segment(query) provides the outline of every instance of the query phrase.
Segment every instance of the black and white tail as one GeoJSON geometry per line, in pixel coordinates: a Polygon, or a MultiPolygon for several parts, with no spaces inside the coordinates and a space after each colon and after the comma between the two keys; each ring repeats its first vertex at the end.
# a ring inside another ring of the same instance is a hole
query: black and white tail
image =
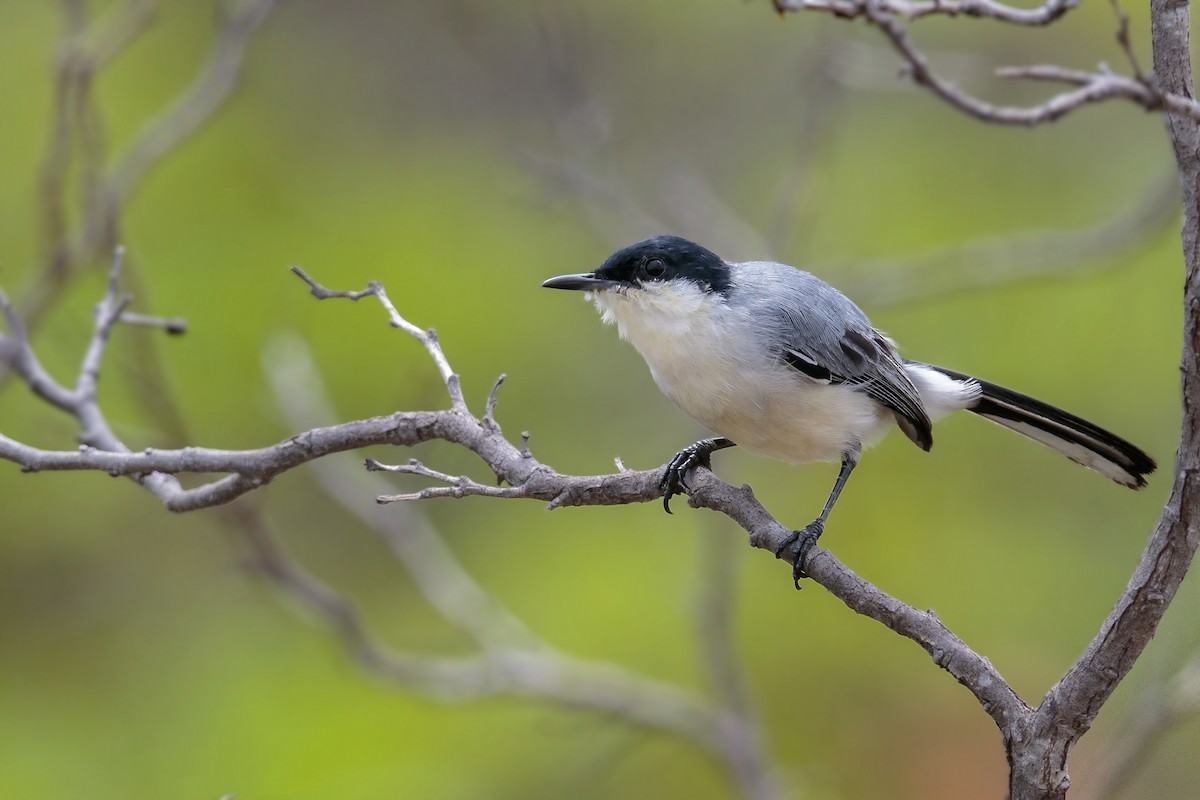
{"type": "Polygon", "coordinates": [[[1138,490],[1146,485],[1145,476],[1155,471],[1157,465],[1149,455],[1131,443],[1075,415],[1023,394],[959,372],[930,365],[923,365],[957,381],[971,382],[979,386],[980,392],[976,401],[966,409],[993,422],[1043,444],[1079,464],[1094,470],[1125,486],[1138,490]]]}

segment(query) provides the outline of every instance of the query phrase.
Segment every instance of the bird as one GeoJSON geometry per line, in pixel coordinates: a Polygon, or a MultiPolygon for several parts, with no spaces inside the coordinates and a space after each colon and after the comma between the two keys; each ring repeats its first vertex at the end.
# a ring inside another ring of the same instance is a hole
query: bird
{"type": "Polygon", "coordinates": [[[682,448],[665,466],[659,486],[667,513],[673,496],[686,492],[685,476],[696,467],[711,468],[711,454],[732,446],[789,463],[840,462],[840,468],[825,505],[813,522],[791,534],[774,552],[779,559],[791,551],[794,583],[807,576],[806,559],[865,449],[878,441],[894,426],[924,452],[932,449],[932,421],[963,409],[1027,437],[1129,488],[1141,489],[1157,464],[1145,451],[1097,425],[1047,403],[967,374],[902,357],[894,341],[872,325],[862,310],[833,286],[805,271],[774,261],[730,262],[695,242],[673,235],[659,235],[616,250],[593,272],[558,276],[542,282],[545,288],[580,291],[643,357],[658,388],[686,414],[717,435],[682,448]]]}

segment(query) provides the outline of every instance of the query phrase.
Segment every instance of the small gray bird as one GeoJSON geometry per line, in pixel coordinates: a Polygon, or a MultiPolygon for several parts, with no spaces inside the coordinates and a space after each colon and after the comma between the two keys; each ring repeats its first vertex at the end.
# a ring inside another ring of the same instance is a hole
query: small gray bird
{"type": "Polygon", "coordinates": [[[658,236],[614,252],[595,272],[555,277],[542,283],[547,288],[583,290],[600,312],[643,356],[658,387],[688,415],[719,435],[685,447],[667,465],[661,483],[666,511],[672,496],[685,491],[684,477],[696,465],[708,467],[713,451],[739,445],[752,452],[793,463],[841,460],[839,473],[820,515],[775,551],[780,558],[794,546],[793,578],[805,577],[805,562],[861,453],[896,424],[912,442],[927,452],[932,446],[932,420],[958,410],[968,410],[1042,444],[1132,489],[1142,488],[1157,464],[1135,445],[1079,417],[1022,394],[959,372],[901,358],[893,341],[873,327],[863,312],[843,294],[809,273],[770,261],[730,263],[698,244],[676,236],[658,236]]]}

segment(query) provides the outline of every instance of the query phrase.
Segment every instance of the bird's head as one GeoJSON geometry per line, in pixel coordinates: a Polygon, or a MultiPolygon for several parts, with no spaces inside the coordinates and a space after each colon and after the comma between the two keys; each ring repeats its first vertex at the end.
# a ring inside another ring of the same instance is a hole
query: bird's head
{"type": "Polygon", "coordinates": [[[660,336],[670,332],[676,333],[726,301],[732,285],[729,265],[716,253],[678,236],[655,236],[614,252],[598,270],[577,275],[562,275],[540,284],[549,289],[576,289],[594,302],[604,321],[617,324],[621,337],[637,340],[643,335],[660,336]]]}
{"type": "Polygon", "coordinates": [[[542,287],[593,292],[625,292],[636,290],[655,292],[680,282],[687,282],[704,291],[725,295],[729,289],[729,267],[718,255],[700,245],[680,237],[665,235],[647,239],[616,251],[594,272],[559,276],[545,281],[542,287]]]}

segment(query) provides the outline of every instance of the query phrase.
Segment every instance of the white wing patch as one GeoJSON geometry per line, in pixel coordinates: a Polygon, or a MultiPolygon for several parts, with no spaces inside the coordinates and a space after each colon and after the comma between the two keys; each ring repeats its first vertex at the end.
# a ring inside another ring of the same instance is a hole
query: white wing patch
{"type": "Polygon", "coordinates": [[[923,364],[910,362],[905,364],[905,370],[919,391],[922,402],[931,419],[937,419],[959,410],[969,409],[976,404],[982,393],[980,385],[975,380],[959,381],[923,364]]]}

